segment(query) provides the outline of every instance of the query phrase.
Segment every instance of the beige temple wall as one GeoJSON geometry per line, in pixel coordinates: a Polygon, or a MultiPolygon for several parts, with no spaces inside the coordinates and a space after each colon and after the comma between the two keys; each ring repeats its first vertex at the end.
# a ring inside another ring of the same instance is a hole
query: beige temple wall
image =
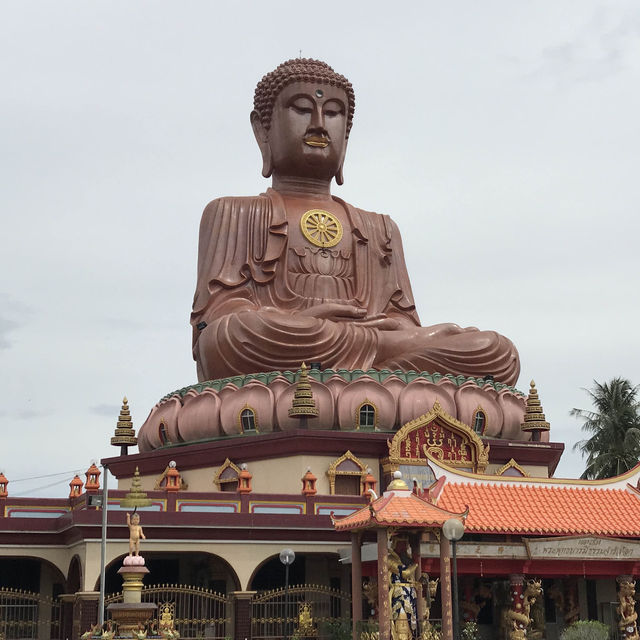
{"type": "Polygon", "coordinates": [[[30,545],[27,547],[19,545],[0,545],[0,556],[4,557],[25,558],[31,558],[44,560],[50,563],[60,571],[66,580],[68,578],[68,574],[71,561],[74,555],[80,555],[82,543],[68,547],[61,547],[42,545],[30,545]]]}
{"type": "MultiPolygon", "coordinates": [[[[297,455],[287,457],[253,461],[247,464],[247,468],[252,474],[252,492],[278,494],[301,494],[302,486],[301,479],[310,467],[317,480],[317,492],[321,495],[330,495],[330,485],[327,473],[329,466],[338,458],[334,456],[297,455]]],[[[188,485],[188,491],[209,492],[218,490],[213,478],[220,467],[214,466],[181,472],[183,479],[188,485]]],[[[360,462],[366,467],[370,467],[380,489],[379,459],[370,457],[359,457],[360,462]]],[[[143,491],[153,491],[160,474],[141,475],[143,491]]],[[[118,489],[128,491],[131,486],[131,478],[118,479],[118,489]]],[[[244,462],[240,459],[232,460],[238,466],[244,462]]],[[[177,467],[180,471],[179,456],[175,455],[177,467]]],[[[168,452],[167,463],[174,458],[168,452]]]]}
{"type": "MultiPolygon", "coordinates": [[[[297,553],[338,553],[338,544],[327,542],[305,543],[283,540],[265,542],[261,541],[241,542],[209,542],[198,540],[177,542],[170,540],[143,540],[142,556],[146,552],[176,553],[183,552],[195,552],[212,554],[225,560],[235,572],[239,580],[241,590],[247,590],[249,582],[254,572],[265,560],[278,555],[283,548],[290,547],[297,553]]],[[[99,583],[100,571],[100,542],[87,542],[85,557],[86,564],[83,564],[83,590],[93,591],[99,583]]],[[[106,562],[107,566],[128,552],[128,541],[112,542],[107,544],[106,562]]],[[[322,578],[316,571],[315,577],[322,578]]],[[[324,579],[318,581],[324,584],[324,579]]]]}

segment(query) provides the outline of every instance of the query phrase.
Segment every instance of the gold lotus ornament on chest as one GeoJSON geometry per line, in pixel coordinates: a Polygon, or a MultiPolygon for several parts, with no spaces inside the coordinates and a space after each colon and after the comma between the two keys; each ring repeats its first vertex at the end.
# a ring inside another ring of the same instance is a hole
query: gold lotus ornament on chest
{"type": "Polygon", "coordinates": [[[343,234],[343,229],[342,224],[336,216],[329,212],[321,209],[313,209],[304,213],[300,222],[301,231],[306,239],[315,246],[326,248],[332,247],[338,244],[342,238],[343,234]]]}

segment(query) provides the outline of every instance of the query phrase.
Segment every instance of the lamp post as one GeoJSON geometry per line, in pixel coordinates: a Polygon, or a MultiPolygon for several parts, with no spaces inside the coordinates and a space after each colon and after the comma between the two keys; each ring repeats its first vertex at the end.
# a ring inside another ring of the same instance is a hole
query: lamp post
{"type": "Polygon", "coordinates": [[[458,598],[457,569],[456,543],[463,537],[464,531],[464,525],[462,521],[457,518],[450,518],[442,525],[442,531],[445,538],[451,542],[453,566],[452,569],[452,603],[453,625],[453,640],[459,640],[459,621],[458,598]]]}
{"type": "Polygon", "coordinates": [[[98,621],[101,626],[104,624],[105,612],[104,606],[105,598],[105,575],[106,553],[107,524],[108,522],[108,479],[109,471],[108,466],[103,464],[104,473],[103,478],[102,505],[101,539],[100,576],[100,589],[98,609],[98,621]]]}
{"type": "Polygon", "coordinates": [[[285,618],[284,638],[288,637],[289,618],[289,600],[288,596],[289,582],[289,566],[295,561],[295,554],[293,550],[285,547],[280,553],[279,556],[280,561],[285,567],[285,613],[284,620],[285,618]]]}

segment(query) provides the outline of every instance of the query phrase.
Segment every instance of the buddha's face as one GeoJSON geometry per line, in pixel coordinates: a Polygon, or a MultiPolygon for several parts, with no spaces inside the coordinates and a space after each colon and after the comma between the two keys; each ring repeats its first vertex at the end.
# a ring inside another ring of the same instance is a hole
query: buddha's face
{"type": "Polygon", "coordinates": [[[270,151],[273,173],[278,176],[312,178],[331,180],[338,172],[343,162],[346,149],[347,108],[348,104],[346,92],[338,87],[312,82],[296,82],[285,87],[277,97],[273,109],[270,129],[265,134],[270,151]]]}

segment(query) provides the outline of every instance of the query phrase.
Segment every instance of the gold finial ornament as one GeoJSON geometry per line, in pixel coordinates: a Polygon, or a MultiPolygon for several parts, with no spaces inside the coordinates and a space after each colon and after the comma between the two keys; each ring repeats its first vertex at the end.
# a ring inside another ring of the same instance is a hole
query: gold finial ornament
{"type": "Polygon", "coordinates": [[[111,439],[111,445],[121,447],[121,455],[127,455],[129,446],[137,446],[137,438],[134,431],[127,398],[125,395],[115,430],[115,434],[111,439]]]}
{"type": "Polygon", "coordinates": [[[120,506],[126,508],[144,507],[152,505],[152,500],[148,498],[146,492],[143,491],[138,467],[136,467],[132,481],[131,488],[124,498],[120,500],[120,506]]]}
{"type": "Polygon", "coordinates": [[[331,213],[321,209],[313,209],[304,213],[301,219],[300,224],[301,230],[305,238],[314,245],[323,248],[329,248],[338,244],[342,238],[343,234],[343,228],[341,223],[338,218],[331,213]]]}
{"type": "Polygon", "coordinates": [[[524,421],[521,425],[521,429],[526,432],[533,432],[532,436],[532,440],[539,440],[541,431],[550,431],[550,423],[546,419],[539,397],[537,388],[533,379],[530,384],[530,390],[527,398],[524,421]]]}
{"type": "Polygon", "coordinates": [[[291,407],[288,412],[289,416],[300,418],[302,422],[301,426],[306,426],[304,421],[310,417],[317,417],[319,412],[316,406],[308,376],[308,369],[305,363],[303,362],[300,369],[299,379],[297,383],[291,407]]]}
{"type": "Polygon", "coordinates": [[[393,474],[393,478],[387,488],[387,491],[400,490],[404,491],[408,491],[409,487],[402,477],[402,473],[399,471],[395,471],[393,474]]]}

